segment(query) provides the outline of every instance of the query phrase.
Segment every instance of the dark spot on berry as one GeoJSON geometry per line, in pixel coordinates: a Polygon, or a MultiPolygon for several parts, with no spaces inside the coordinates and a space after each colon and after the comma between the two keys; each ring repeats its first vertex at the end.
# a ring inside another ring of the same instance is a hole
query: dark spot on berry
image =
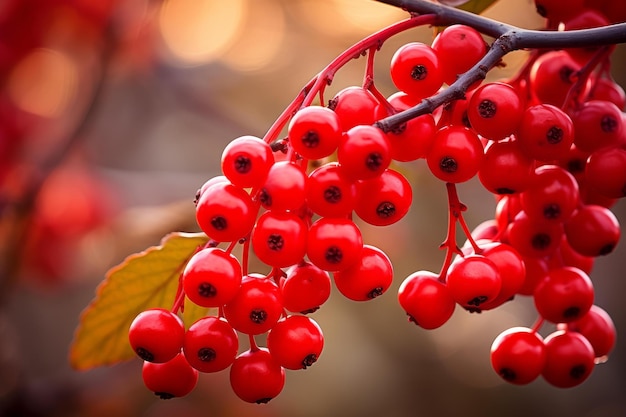
{"type": "Polygon", "coordinates": [[[315,148],[319,145],[320,141],[320,138],[318,133],[312,130],[310,130],[304,134],[301,139],[302,144],[307,148],[315,148]]]}
{"type": "Polygon", "coordinates": [[[241,174],[244,174],[249,172],[252,166],[251,160],[247,156],[241,155],[235,159],[234,163],[234,167],[237,172],[241,174]]]}
{"type": "Polygon", "coordinates": [[[568,66],[564,66],[560,68],[559,72],[559,76],[562,81],[567,84],[571,84],[572,82],[572,74],[574,73],[574,69],[568,66]]]}
{"type": "Polygon", "coordinates": [[[422,65],[415,65],[412,70],[410,74],[411,78],[417,81],[423,80],[427,77],[428,73],[428,69],[424,66],[422,65]]]}
{"type": "Polygon", "coordinates": [[[309,354],[303,359],[302,364],[302,368],[305,369],[308,367],[313,365],[317,360],[317,355],[315,354],[309,354]]]}
{"type": "Polygon", "coordinates": [[[330,246],[326,251],[324,255],[327,262],[334,264],[340,263],[342,261],[343,255],[342,251],[340,248],[335,246],[330,246]]]}
{"type": "Polygon", "coordinates": [[[278,234],[272,234],[268,237],[267,242],[269,250],[278,251],[282,250],[282,249],[284,245],[284,240],[282,236],[278,234]]]}
{"type": "Polygon", "coordinates": [[[252,322],[256,324],[261,324],[265,322],[267,318],[267,313],[265,310],[259,309],[255,309],[250,312],[249,317],[252,322]]]}
{"type": "Polygon", "coordinates": [[[484,296],[477,296],[467,302],[467,305],[477,307],[488,300],[488,297],[484,296]]]}
{"type": "Polygon", "coordinates": [[[567,308],[563,313],[563,317],[567,319],[572,319],[577,318],[580,314],[580,308],[575,306],[574,306],[567,308]]]}
{"type": "Polygon", "coordinates": [[[457,171],[458,167],[458,165],[455,159],[451,157],[447,156],[441,159],[439,165],[441,170],[447,173],[453,173],[457,171]]]}
{"type": "Polygon", "coordinates": [[[408,319],[408,321],[414,323],[414,324],[419,326],[419,324],[417,320],[411,315],[407,313],[408,319]]]}
{"type": "Polygon", "coordinates": [[[561,210],[559,205],[557,204],[549,204],[544,207],[543,212],[543,216],[547,219],[558,219],[561,215],[561,210]]]}
{"type": "Polygon", "coordinates": [[[514,194],[515,192],[515,191],[509,188],[503,187],[495,189],[497,195],[498,194],[514,194]]]}
{"type": "Polygon", "coordinates": [[[562,129],[557,126],[553,126],[547,131],[546,135],[546,139],[548,143],[548,144],[555,145],[561,142],[564,134],[562,129]]]}
{"type": "Polygon", "coordinates": [[[598,256],[602,256],[607,255],[613,251],[615,247],[615,245],[614,243],[610,243],[603,246],[600,250],[598,254],[598,256]]]}
{"type": "Polygon", "coordinates": [[[511,382],[515,380],[517,376],[516,374],[512,369],[508,368],[504,368],[500,369],[499,374],[504,380],[511,382]]]}
{"type": "Polygon", "coordinates": [[[267,207],[271,206],[272,204],[272,199],[270,194],[269,194],[265,188],[263,188],[260,192],[259,196],[259,200],[261,204],[267,207]]]}
{"type": "Polygon", "coordinates": [[[570,376],[574,379],[579,379],[583,377],[586,373],[586,366],[582,364],[578,365],[574,365],[570,370],[570,376]]]}
{"type": "Polygon", "coordinates": [[[485,100],[481,101],[478,106],[478,111],[479,115],[483,118],[491,118],[495,116],[497,111],[497,105],[493,101],[485,99],[485,100]]]}
{"type": "Polygon", "coordinates": [[[149,362],[153,362],[154,360],[154,355],[150,352],[144,348],[140,347],[138,347],[135,351],[138,356],[143,360],[149,362]]]}
{"type": "Polygon", "coordinates": [[[547,234],[543,233],[539,233],[535,235],[534,235],[531,240],[531,245],[534,249],[541,250],[547,249],[550,246],[551,242],[551,237],[547,234]]]}
{"type": "Polygon", "coordinates": [[[198,287],[198,293],[200,296],[209,298],[210,297],[215,297],[217,294],[217,288],[210,283],[206,282],[202,282],[198,287]]]}
{"type": "Polygon", "coordinates": [[[601,127],[602,131],[607,133],[611,133],[616,131],[619,125],[616,119],[609,115],[605,115],[601,120],[601,127]]]}
{"type": "Polygon", "coordinates": [[[373,299],[383,294],[383,292],[384,292],[382,287],[377,287],[373,289],[368,293],[367,294],[367,298],[372,299],[373,299]]]}
{"type": "Polygon", "coordinates": [[[318,306],[314,307],[313,308],[301,311],[299,312],[304,315],[313,313],[318,310],[319,310],[320,307],[318,306]]]}
{"type": "Polygon", "coordinates": [[[194,205],[196,205],[196,207],[198,203],[201,195],[201,189],[198,189],[195,194],[194,200],[193,201],[194,205]]]}
{"type": "Polygon", "coordinates": [[[377,216],[383,219],[387,219],[395,215],[396,211],[396,209],[395,205],[391,202],[382,202],[377,206],[376,211],[377,216]]]}
{"type": "Polygon", "coordinates": [[[482,309],[478,308],[479,307],[464,306],[464,309],[468,312],[474,314],[474,313],[478,314],[482,313],[482,309]]]}
{"type": "Polygon", "coordinates": [[[269,397],[265,397],[267,398],[262,398],[255,401],[256,404],[266,404],[273,398],[269,397]]]}
{"type": "Polygon", "coordinates": [[[330,186],[324,190],[324,192],[323,196],[325,201],[329,203],[335,204],[341,201],[342,197],[342,192],[340,188],[336,186],[332,185],[334,186],[330,186]]]}
{"type": "Polygon", "coordinates": [[[222,216],[216,216],[212,218],[210,222],[211,226],[217,230],[224,230],[228,227],[228,223],[226,219],[222,216]]]}
{"type": "Polygon", "coordinates": [[[160,399],[165,400],[171,399],[175,397],[173,394],[164,392],[155,392],[155,395],[159,397],[160,399]]]}
{"type": "Polygon", "coordinates": [[[381,154],[377,152],[373,152],[368,155],[366,159],[365,164],[368,169],[372,171],[377,171],[381,166],[383,162],[383,158],[381,154]]]}
{"type": "Polygon", "coordinates": [[[200,349],[199,349],[197,353],[199,359],[204,362],[208,362],[213,361],[216,357],[217,356],[215,350],[211,348],[205,347],[200,349]]]}

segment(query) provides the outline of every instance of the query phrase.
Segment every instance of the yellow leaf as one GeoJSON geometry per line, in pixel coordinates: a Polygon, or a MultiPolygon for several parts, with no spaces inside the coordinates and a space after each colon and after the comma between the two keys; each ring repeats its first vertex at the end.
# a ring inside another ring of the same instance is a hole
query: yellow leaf
{"type": "MultiPolygon", "coordinates": [[[[204,234],[172,233],[164,237],[160,245],[130,256],[119,265],[109,270],[104,280],[97,289],[95,297],[83,312],[70,349],[70,363],[75,369],[85,370],[100,366],[109,365],[132,359],[135,355],[128,341],[128,329],[133,319],[143,310],[158,307],[170,309],[173,305],[177,294],[180,274],[189,259],[199,247],[207,243],[208,239],[204,234]]],[[[202,310],[191,307],[186,322],[197,319],[202,310]]]]}
{"type": "Polygon", "coordinates": [[[456,7],[461,9],[477,14],[481,13],[487,8],[498,0],[472,0],[456,7]]]}

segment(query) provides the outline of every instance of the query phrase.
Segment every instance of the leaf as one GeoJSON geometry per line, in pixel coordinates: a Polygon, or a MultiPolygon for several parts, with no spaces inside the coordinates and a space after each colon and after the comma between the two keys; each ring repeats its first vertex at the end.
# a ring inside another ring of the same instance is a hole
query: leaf
{"type": "Polygon", "coordinates": [[[465,11],[471,12],[475,14],[479,14],[483,12],[487,8],[498,0],[471,0],[461,5],[457,6],[458,9],[467,10],[465,11]]]}
{"type": "MultiPolygon", "coordinates": [[[[103,282],[99,285],[95,297],[82,313],[70,350],[70,365],[76,369],[85,370],[100,366],[109,365],[132,359],[135,355],[128,341],[128,329],[133,319],[142,311],[149,308],[171,308],[174,303],[178,288],[180,274],[188,261],[198,248],[209,240],[204,234],[172,233],[165,236],[159,245],[128,257],[119,265],[109,270],[103,282]]],[[[186,323],[194,321],[203,310],[199,308],[190,308],[183,318],[186,323]]]]}

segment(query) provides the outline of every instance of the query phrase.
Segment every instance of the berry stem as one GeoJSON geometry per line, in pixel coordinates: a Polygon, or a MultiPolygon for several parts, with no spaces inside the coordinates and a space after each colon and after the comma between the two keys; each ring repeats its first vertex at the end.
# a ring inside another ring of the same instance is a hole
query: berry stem
{"type": "Polygon", "coordinates": [[[250,250],[250,240],[249,235],[248,238],[247,236],[242,244],[242,275],[244,276],[248,275],[249,252],[250,250]]]}
{"type": "Polygon", "coordinates": [[[536,333],[537,332],[540,330],[545,321],[545,319],[544,318],[540,316],[533,325],[531,329],[532,329],[532,331],[536,333]]]}
{"type": "Polygon", "coordinates": [[[451,183],[446,183],[449,210],[447,234],[445,240],[440,246],[441,249],[446,249],[446,254],[438,278],[440,282],[445,282],[447,273],[454,254],[462,255],[462,252],[458,246],[456,240],[456,224],[460,217],[462,211],[466,210],[466,206],[460,202],[455,184],[451,183]]]}
{"type": "Polygon", "coordinates": [[[588,62],[575,74],[576,78],[575,82],[568,92],[561,107],[565,112],[569,106],[576,107],[579,105],[580,97],[589,78],[595,69],[600,65],[607,60],[611,52],[611,48],[607,46],[598,50],[588,62]]]}
{"type": "Polygon", "coordinates": [[[254,335],[250,334],[248,334],[249,342],[250,346],[250,350],[253,352],[259,351],[260,350],[255,340],[254,335]]]}
{"type": "Polygon", "coordinates": [[[359,41],[339,55],[311,80],[306,85],[295,98],[280,115],[265,134],[263,139],[268,143],[274,142],[282,130],[291,118],[300,108],[308,106],[312,103],[316,95],[321,94],[326,86],[331,84],[335,73],[353,59],[358,58],[371,48],[379,49],[388,38],[412,28],[420,26],[432,24],[434,21],[434,15],[423,14],[418,16],[414,16],[393,24],[359,41]]]}

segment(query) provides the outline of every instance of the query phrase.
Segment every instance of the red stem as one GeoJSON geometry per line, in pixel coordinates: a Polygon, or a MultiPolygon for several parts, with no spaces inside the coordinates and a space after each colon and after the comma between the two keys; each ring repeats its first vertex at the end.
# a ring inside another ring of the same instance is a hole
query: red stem
{"type": "Polygon", "coordinates": [[[461,212],[465,210],[466,206],[460,202],[457,192],[455,184],[451,183],[446,183],[449,211],[447,235],[445,241],[439,246],[446,249],[446,255],[439,274],[439,281],[445,282],[447,272],[452,261],[453,255],[456,253],[462,255],[462,252],[459,248],[456,242],[456,223],[461,215],[461,212]]]}
{"type": "Polygon", "coordinates": [[[393,24],[361,40],[343,52],[332,61],[319,73],[311,80],[306,85],[297,96],[280,115],[268,130],[263,139],[268,143],[274,142],[277,138],[280,132],[285,126],[294,114],[301,108],[309,106],[313,101],[316,95],[321,93],[326,86],[331,84],[335,73],[353,59],[360,57],[366,51],[371,48],[375,48],[379,49],[388,38],[414,27],[432,24],[435,20],[435,15],[427,14],[412,17],[393,24]]]}

